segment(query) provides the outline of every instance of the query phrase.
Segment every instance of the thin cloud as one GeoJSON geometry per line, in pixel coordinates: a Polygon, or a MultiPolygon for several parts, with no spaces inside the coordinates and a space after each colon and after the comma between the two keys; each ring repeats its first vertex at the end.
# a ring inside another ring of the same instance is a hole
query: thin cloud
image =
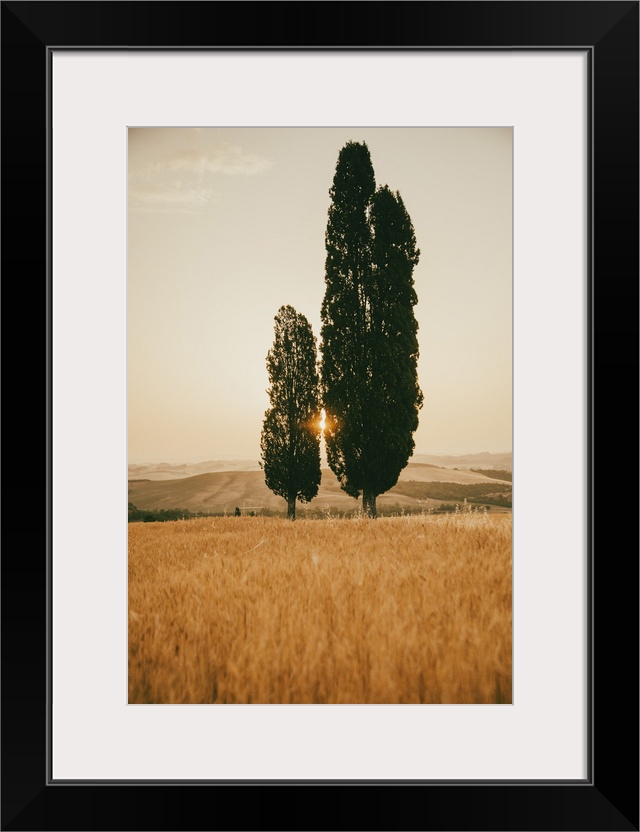
{"type": "Polygon", "coordinates": [[[215,201],[218,195],[215,190],[204,188],[183,188],[179,186],[170,186],[159,189],[144,190],[131,188],[129,192],[130,208],[138,211],[160,213],[181,213],[196,214],[202,211],[206,206],[215,201]]]}
{"type": "Polygon", "coordinates": [[[212,185],[215,176],[252,176],[261,174],[271,168],[273,163],[269,160],[256,154],[244,151],[240,146],[219,144],[203,146],[204,133],[191,132],[188,141],[177,147],[146,147],[147,153],[140,153],[140,147],[129,157],[129,205],[132,210],[171,213],[199,213],[216,200],[219,193],[212,185]]]}
{"type": "Polygon", "coordinates": [[[171,173],[191,173],[202,175],[206,173],[215,174],[250,176],[264,172],[272,166],[272,162],[257,155],[243,152],[239,146],[229,146],[227,147],[217,147],[208,151],[192,150],[182,150],[169,154],[158,160],[151,161],[144,166],[137,176],[143,179],[152,179],[171,173]]]}

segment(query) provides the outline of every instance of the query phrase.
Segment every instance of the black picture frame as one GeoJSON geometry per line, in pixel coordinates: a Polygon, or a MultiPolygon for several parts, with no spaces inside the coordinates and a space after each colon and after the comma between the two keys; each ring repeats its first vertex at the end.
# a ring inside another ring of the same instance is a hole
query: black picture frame
{"type": "Polygon", "coordinates": [[[479,2],[2,2],[2,255],[4,307],[12,323],[3,361],[4,380],[11,392],[5,410],[5,544],[2,562],[2,830],[281,829],[570,830],[638,830],[638,544],[637,530],[638,342],[638,2],[479,2]],[[589,208],[591,231],[589,274],[589,543],[589,769],[586,781],[388,783],[344,781],[224,784],[180,783],[55,783],[48,780],[51,647],[49,589],[51,545],[51,252],[49,156],[50,110],[49,66],[52,49],[59,48],[318,48],[585,49],[590,56],[591,110],[589,208]],[[628,474],[616,474],[614,488],[608,472],[612,463],[626,463],[628,474]],[[25,358],[34,344],[39,348],[36,363],[25,358]],[[618,367],[623,367],[627,386],[621,389],[618,367]]]}

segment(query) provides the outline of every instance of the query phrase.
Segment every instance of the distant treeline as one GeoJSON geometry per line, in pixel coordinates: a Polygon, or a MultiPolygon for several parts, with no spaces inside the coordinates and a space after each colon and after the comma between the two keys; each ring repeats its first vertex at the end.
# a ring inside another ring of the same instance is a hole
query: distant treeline
{"type": "Polygon", "coordinates": [[[464,484],[444,482],[399,481],[395,487],[394,491],[416,499],[431,499],[463,502],[465,498],[472,502],[487,504],[510,508],[512,495],[511,485],[497,483],[480,483],[464,484]]]}
{"type": "MultiPolygon", "coordinates": [[[[129,502],[128,511],[128,522],[160,522],[184,520],[208,517],[234,516],[234,512],[191,512],[186,509],[165,509],[155,510],[138,508],[129,502]]],[[[465,506],[464,498],[456,503],[443,503],[439,506],[426,507],[421,505],[410,506],[392,505],[383,505],[378,508],[378,516],[387,517],[427,514],[446,514],[469,510],[471,506],[465,506]]],[[[319,508],[312,508],[305,506],[299,511],[299,518],[314,520],[339,519],[353,519],[363,515],[362,508],[359,504],[352,509],[342,510],[331,507],[319,508]]],[[[474,501],[473,510],[490,510],[491,506],[511,508],[510,497],[495,496],[474,501]]],[[[241,513],[243,517],[286,517],[286,510],[280,511],[264,508],[260,510],[241,513]]]]}
{"type": "MultiPolygon", "coordinates": [[[[431,505],[427,510],[430,514],[449,513],[460,510],[466,500],[478,506],[508,508],[512,508],[512,493],[511,486],[503,483],[478,483],[464,484],[443,482],[399,481],[395,487],[396,492],[418,500],[443,500],[442,504],[438,507],[431,505]]],[[[250,510],[237,508],[233,511],[201,511],[195,512],[179,508],[157,509],[140,509],[129,501],[128,506],[128,522],[161,522],[183,520],[200,517],[233,515],[240,516],[277,517],[282,516],[284,512],[265,508],[250,510]]],[[[350,518],[359,516],[362,512],[361,504],[357,504],[351,509],[342,510],[331,507],[302,506],[299,510],[299,516],[304,519],[350,518]]],[[[424,505],[406,506],[384,504],[378,507],[378,515],[383,516],[396,516],[410,514],[419,514],[425,511],[424,505]]]]}
{"type": "Polygon", "coordinates": [[[512,482],[512,470],[480,469],[471,468],[470,470],[476,473],[482,474],[488,477],[507,481],[512,482]]]}
{"type": "Polygon", "coordinates": [[[198,515],[190,512],[186,509],[162,509],[158,510],[142,509],[137,508],[133,503],[128,502],[128,522],[156,522],[173,521],[183,519],[189,519],[198,515]]]}

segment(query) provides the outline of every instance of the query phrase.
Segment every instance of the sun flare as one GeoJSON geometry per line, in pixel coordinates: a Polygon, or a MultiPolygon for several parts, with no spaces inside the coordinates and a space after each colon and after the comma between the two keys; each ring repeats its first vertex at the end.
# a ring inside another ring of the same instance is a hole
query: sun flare
{"type": "Polygon", "coordinates": [[[326,414],[324,409],[322,409],[321,412],[320,421],[319,423],[321,431],[323,434],[326,426],[326,414]]]}

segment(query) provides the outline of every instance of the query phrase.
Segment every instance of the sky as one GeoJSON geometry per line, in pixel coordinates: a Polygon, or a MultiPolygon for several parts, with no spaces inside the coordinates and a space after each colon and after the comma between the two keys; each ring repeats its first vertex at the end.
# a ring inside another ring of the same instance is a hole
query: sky
{"type": "Polygon", "coordinates": [[[414,225],[420,260],[414,271],[419,346],[418,377],[424,396],[413,453],[448,454],[510,451],[512,441],[512,128],[320,128],[131,128],[128,134],[128,445],[129,463],[160,462],[181,463],[220,459],[259,460],[262,423],[268,405],[266,355],[274,340],[274,315],[287,303],[306,316],[318,341],[324,289],[325,234],[332,182],[339,153],[348,140],[368,143],[377,184],[399,191],[414,225]]]}

